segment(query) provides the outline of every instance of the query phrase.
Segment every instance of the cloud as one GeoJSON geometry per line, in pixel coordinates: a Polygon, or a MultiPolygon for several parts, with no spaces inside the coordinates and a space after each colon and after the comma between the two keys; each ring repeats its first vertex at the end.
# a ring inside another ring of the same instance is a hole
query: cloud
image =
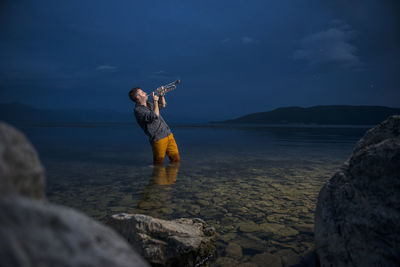
{"type": "Polygon", "coordinates": [[[154,72],[155,75],[168,75],[168,73],[166,72],[167,71],[162,70],[154,72]]]}
{"type": "Polygon", "coordinates": [[[160,70],[149,74],[147,77],[153,79],[169,79],[173,77],[175,77],[170,73],[169,72],[162,70],[160,70]]]}
{"type": "Polygon", "coordinates": [[[118,68],[116,66],[106,65],[100,65],[95,68],[99,71],[108,72],[113,72],[117,71],[118,68]]]}
{"type": "Polygon", "coordinates": [[[294,58],[296,59],[308,61],[312,66],[321,65],[327,65],[329,64],[341,67],[359,69],[364,65],[356,54],[357,48],[349,42],[354,38],[354,33],[347,24],[340,20],[335,20],[331,22],[331,27],[327,30],[318,32],[305,37],[304,39],[300,41],[302,47],[298,49],[294,52],[294,58]]]}
{"type": "Polygon", "coordinates": [[[255,39],[250,37],[244,36],[240,38],[242,43],[245,44],[255,44],[259,42],[255,39]]]}

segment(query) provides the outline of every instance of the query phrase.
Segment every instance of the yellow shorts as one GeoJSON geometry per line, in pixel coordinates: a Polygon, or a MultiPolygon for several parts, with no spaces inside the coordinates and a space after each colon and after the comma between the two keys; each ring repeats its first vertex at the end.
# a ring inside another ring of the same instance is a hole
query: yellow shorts
{"type": "Polygon", "coordinates": [[[162,164],[164,161],[165,155],[167,154],[171,162],[180,162],[180,158],[178,148],[172,133],[170,135],[166,137],[156,141],[152,144],[153,160],[154,164],[162,164]]]}

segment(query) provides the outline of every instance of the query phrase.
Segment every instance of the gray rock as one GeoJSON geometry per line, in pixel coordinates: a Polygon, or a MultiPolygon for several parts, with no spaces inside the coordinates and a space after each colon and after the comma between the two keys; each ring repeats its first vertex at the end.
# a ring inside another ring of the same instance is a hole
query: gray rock
{"type": "Polygon", "coordinates": [[[370,130],[366,134],[357,144],[351,157],[343,166],[322,188],[319,195],[315,216],[315,242],[317,251],[322,266],[399,266],[400,258],[400,116],[392,116],[387,120],[370,130]]]}
{"type": "Polygon", "coordinates": [[[367,131],[365,135],[358,141],[354,149],[353,154],[354,154],[367,147],[371,145],[377,144],[385,140],[393,138],[399,138],[400,134],[400,115],[395,115],[393,116],[367,131]]]}
{"type": "Polygon", "coordinates": [[[38,199],[45,199],[45,172],[38,157],[37,153],[25,136],[13,127],[3,123],[0,123],[0,196],[10,194],[17,194],[28,197],[38,199]]]}
{"type": "Polygon", "coordinates": [[[42,266],[69,266],[73,267],[80,266],[90,267],[105,266],[149,266],[129,245],[125,240],[112,230],[95,221],[83,214],[68,208],[22,197],[9,195],[0,198],[0,265],[5,267],[42,266]]]}
{"type": "Polygon", "coordinates": [[[149,216],[138,214],[123,214],[114,215],[110,218],[107,224],[116,230],[131,243],[136,250],[153,265],[174,266],[193,266],[215,253],[215,245],[216,233],[213,227],[209,227],[202,219],[187,219],[183,218],[170,221],[158,219],[149,216]]]}

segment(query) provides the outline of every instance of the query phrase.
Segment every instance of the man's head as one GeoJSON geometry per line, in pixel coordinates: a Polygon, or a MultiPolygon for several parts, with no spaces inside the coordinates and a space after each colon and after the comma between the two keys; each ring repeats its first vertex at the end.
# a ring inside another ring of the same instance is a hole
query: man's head
{"type": "Polygon", "coordinates": [[[135,87],[129,92],[129,96],[131,100],[137,103],[142,103],[147,101],[148,99],[148,97],[146,93],[139,87],[135,87]]]}

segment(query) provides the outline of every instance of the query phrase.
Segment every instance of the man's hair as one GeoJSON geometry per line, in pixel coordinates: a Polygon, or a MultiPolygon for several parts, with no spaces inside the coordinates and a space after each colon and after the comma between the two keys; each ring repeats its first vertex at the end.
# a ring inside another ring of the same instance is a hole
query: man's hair
{"type": "Polygon", "coordinates": [[[137,102],[137,91],[141,89],[140,87],[136,87],[134,88],[131,90],[130,90],[129,94],[128,94],[131,100],[135,102],[137,102]]]}

